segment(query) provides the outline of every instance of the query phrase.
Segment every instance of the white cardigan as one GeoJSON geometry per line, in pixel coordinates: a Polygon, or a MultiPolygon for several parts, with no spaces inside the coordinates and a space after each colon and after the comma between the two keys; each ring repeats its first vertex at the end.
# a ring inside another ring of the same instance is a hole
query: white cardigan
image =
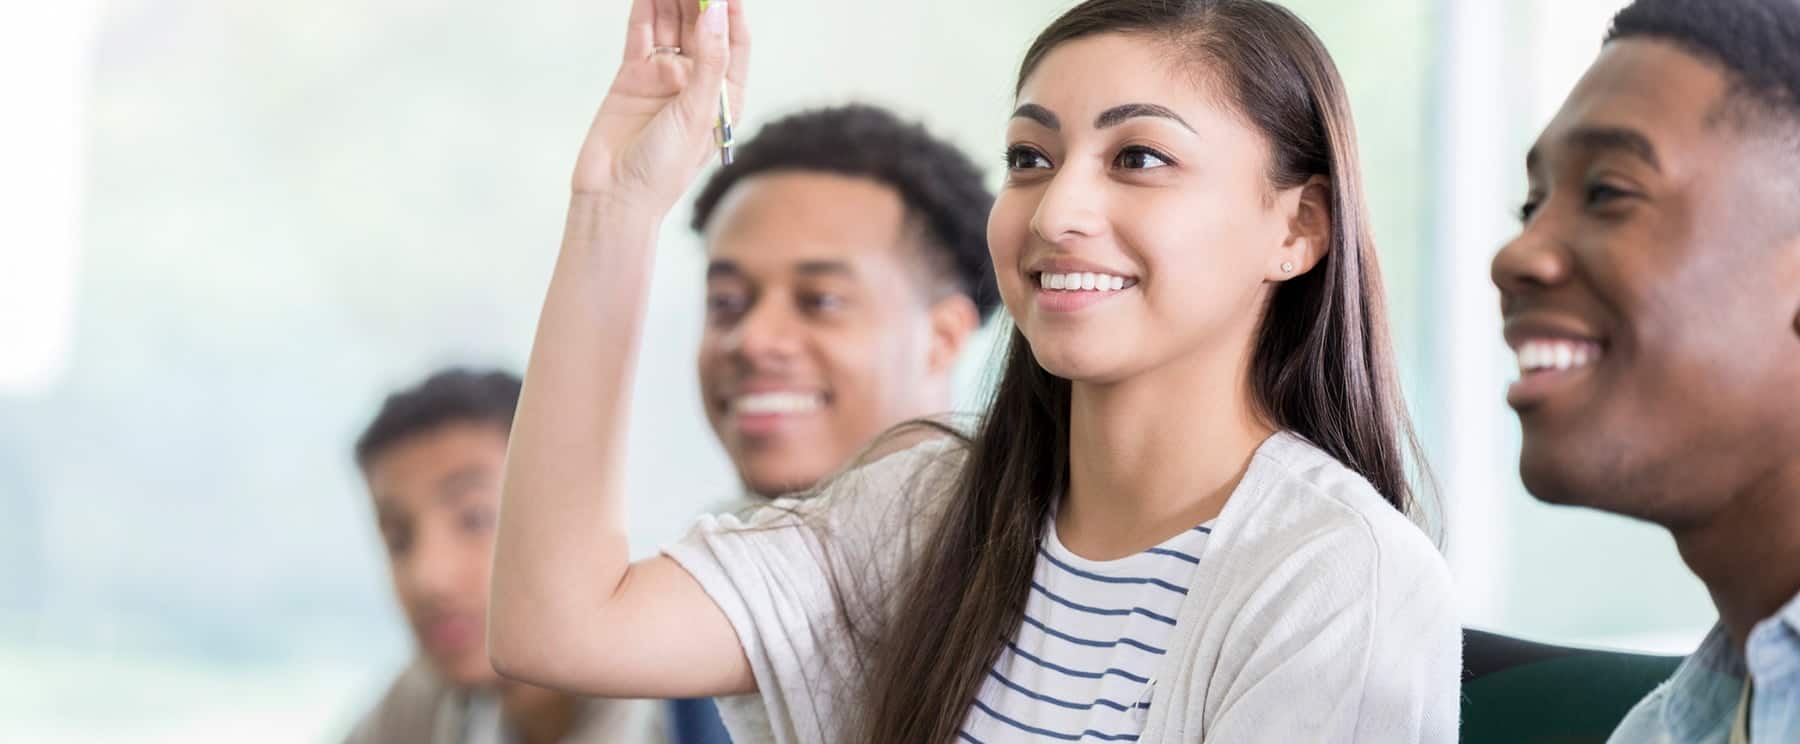
{"type": "MultiPolygon", "coordinates": [[[[1354,473],[1296,434],[1281,433],[1264,442],[1216,522],[1175,627],[1175,636],[1156,679],[1143,742],[1437,744],[1457,741],[1461,638],[1447,565],[1425,535],[1354,473]]],[[[726,724],[738,744],[840,744],[841,706],[853,706],[859,665],[836,600],[843,597],[854,614],[892,611],[888,590],[926,534],[962,461],[962,448],[940,441],[917,446],[848,474],[819,496],[805,501],[782,500],[747,517],[703,517],[686,538],[664,550],[696,578],[732,622],[751,663],[760,693],[720,701],[726,724]]]]}

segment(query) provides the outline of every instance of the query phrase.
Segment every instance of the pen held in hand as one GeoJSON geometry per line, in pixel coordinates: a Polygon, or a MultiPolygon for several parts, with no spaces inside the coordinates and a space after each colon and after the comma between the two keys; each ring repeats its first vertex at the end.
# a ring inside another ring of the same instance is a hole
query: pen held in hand
{"type": "MultiPolygon", "coordinates": [[[[730,112],[731,108],[728,90],[729,81],[722,81],[719,97],[719,111],[715,133],[715,139],[719,149],[721,165],[730,165],[733,160],[732,150],[733,142],[733,124],[730,112]]],[[[713,0],[698,0],[701,13],[705,13],[713,0]]]]}
{"type": "Polygon", "coordinates": [[[733,144],[733,125],[730,112],[730,101],[727,88],[721,87],[719,99],[719,108],[720,112],[715,133],[720,153],[720,159],[721,165],[730,165],[733,160],[732,148],[733,144]]]}

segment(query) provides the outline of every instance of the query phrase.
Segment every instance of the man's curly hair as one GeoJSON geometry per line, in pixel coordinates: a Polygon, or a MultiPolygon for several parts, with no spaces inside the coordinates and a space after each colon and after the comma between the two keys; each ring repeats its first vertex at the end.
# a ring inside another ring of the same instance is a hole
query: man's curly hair
{"type": "Polygon", "coordinates": [[[376,459],[396,445],[452,424],[469,423],[493,426],[503,432],[509,431],[519,400],[522,382],[518,377],[506,371],[450,368],[435,373],[413,386],[390,394],[354,444],[354,455],[357,465],[366,472],[376,459]]]}
{"type": "Polygon", "coordinates": [[[994,200],[975,164],[953,145],[930,134],[922,125],[906,122],[883,108],[860,104],[809,110],[767,124],[755,138],[738,149],[734,162],[717,170],[697,197],[691,227],[702,232],[724,197],[738,182],[756,175],[785,171],[819,172],[870,179],[895,190],[924,229],[928,262],[948,275],[984,317],[1000,303],[986,240],[986,221],[994,200]]]}

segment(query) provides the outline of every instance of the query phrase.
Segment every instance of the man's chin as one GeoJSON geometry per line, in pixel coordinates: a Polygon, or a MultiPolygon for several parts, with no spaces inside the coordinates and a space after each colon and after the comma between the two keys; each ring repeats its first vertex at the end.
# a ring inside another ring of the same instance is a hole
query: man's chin
{"type": "Polygon", "coordinates": [[[1573,484],[1579,481],[1576,471],[1581,464],[1579,454],[1556,438],[1527,432],[1521,444],[1518,473],[1524,486],[1533,497],[1546,503],[1561,505],[1581,505],[1582,489],[1573,484]]]}
{"type": "Polygon", "coordinates": [[[810,491],[822,478],[796,479],[754,480],[746,481],[746,488],[751,494],[771,499],[794,495],[800,495],[810,491]]]}
{"type": "Polygon", "coordinates": [[[772,498],[807,491],[831,475],[834,471],[811,466],[793,465],[778,467],[764,463],[738,469],[747,490],[754,494],[772,498]]]}
{"type": "Polygon", "coordinates": [[[1606,464],[1595,457],[1592,451],[1577,447],[1541,442],[1534,444],[1528,440],[1521,452],[1519,471],[1521,480],[1528,492],[1540,502],[1551,505],[1589,508],[1616,513],[1630,505],[1615,503],[1620,496],[1614,488],[1599,485],[1615,481],[1600,471],[1606,464]]]}

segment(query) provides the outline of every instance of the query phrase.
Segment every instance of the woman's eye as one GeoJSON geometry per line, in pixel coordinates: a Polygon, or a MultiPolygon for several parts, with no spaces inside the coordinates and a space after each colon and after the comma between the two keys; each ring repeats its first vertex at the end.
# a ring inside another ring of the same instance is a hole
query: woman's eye
{"type": "Polygon", "coordinates": [[[1049,168],[1050,164],[1047,157],[1033,148],[1021,146],[1015,146],[1008,149],[1005,154],[1006,163],[1009,170],[1024,170],[1049,168]]]}
{"type": "Polygon", "coordinates": [[[1137,146],[1127,148],[1119,153],[1114,162],[1115,167],[1130,170],[1140,170],[1164,167],[1173,164],[1169,158],[1149,148],[1137,146]]]}

